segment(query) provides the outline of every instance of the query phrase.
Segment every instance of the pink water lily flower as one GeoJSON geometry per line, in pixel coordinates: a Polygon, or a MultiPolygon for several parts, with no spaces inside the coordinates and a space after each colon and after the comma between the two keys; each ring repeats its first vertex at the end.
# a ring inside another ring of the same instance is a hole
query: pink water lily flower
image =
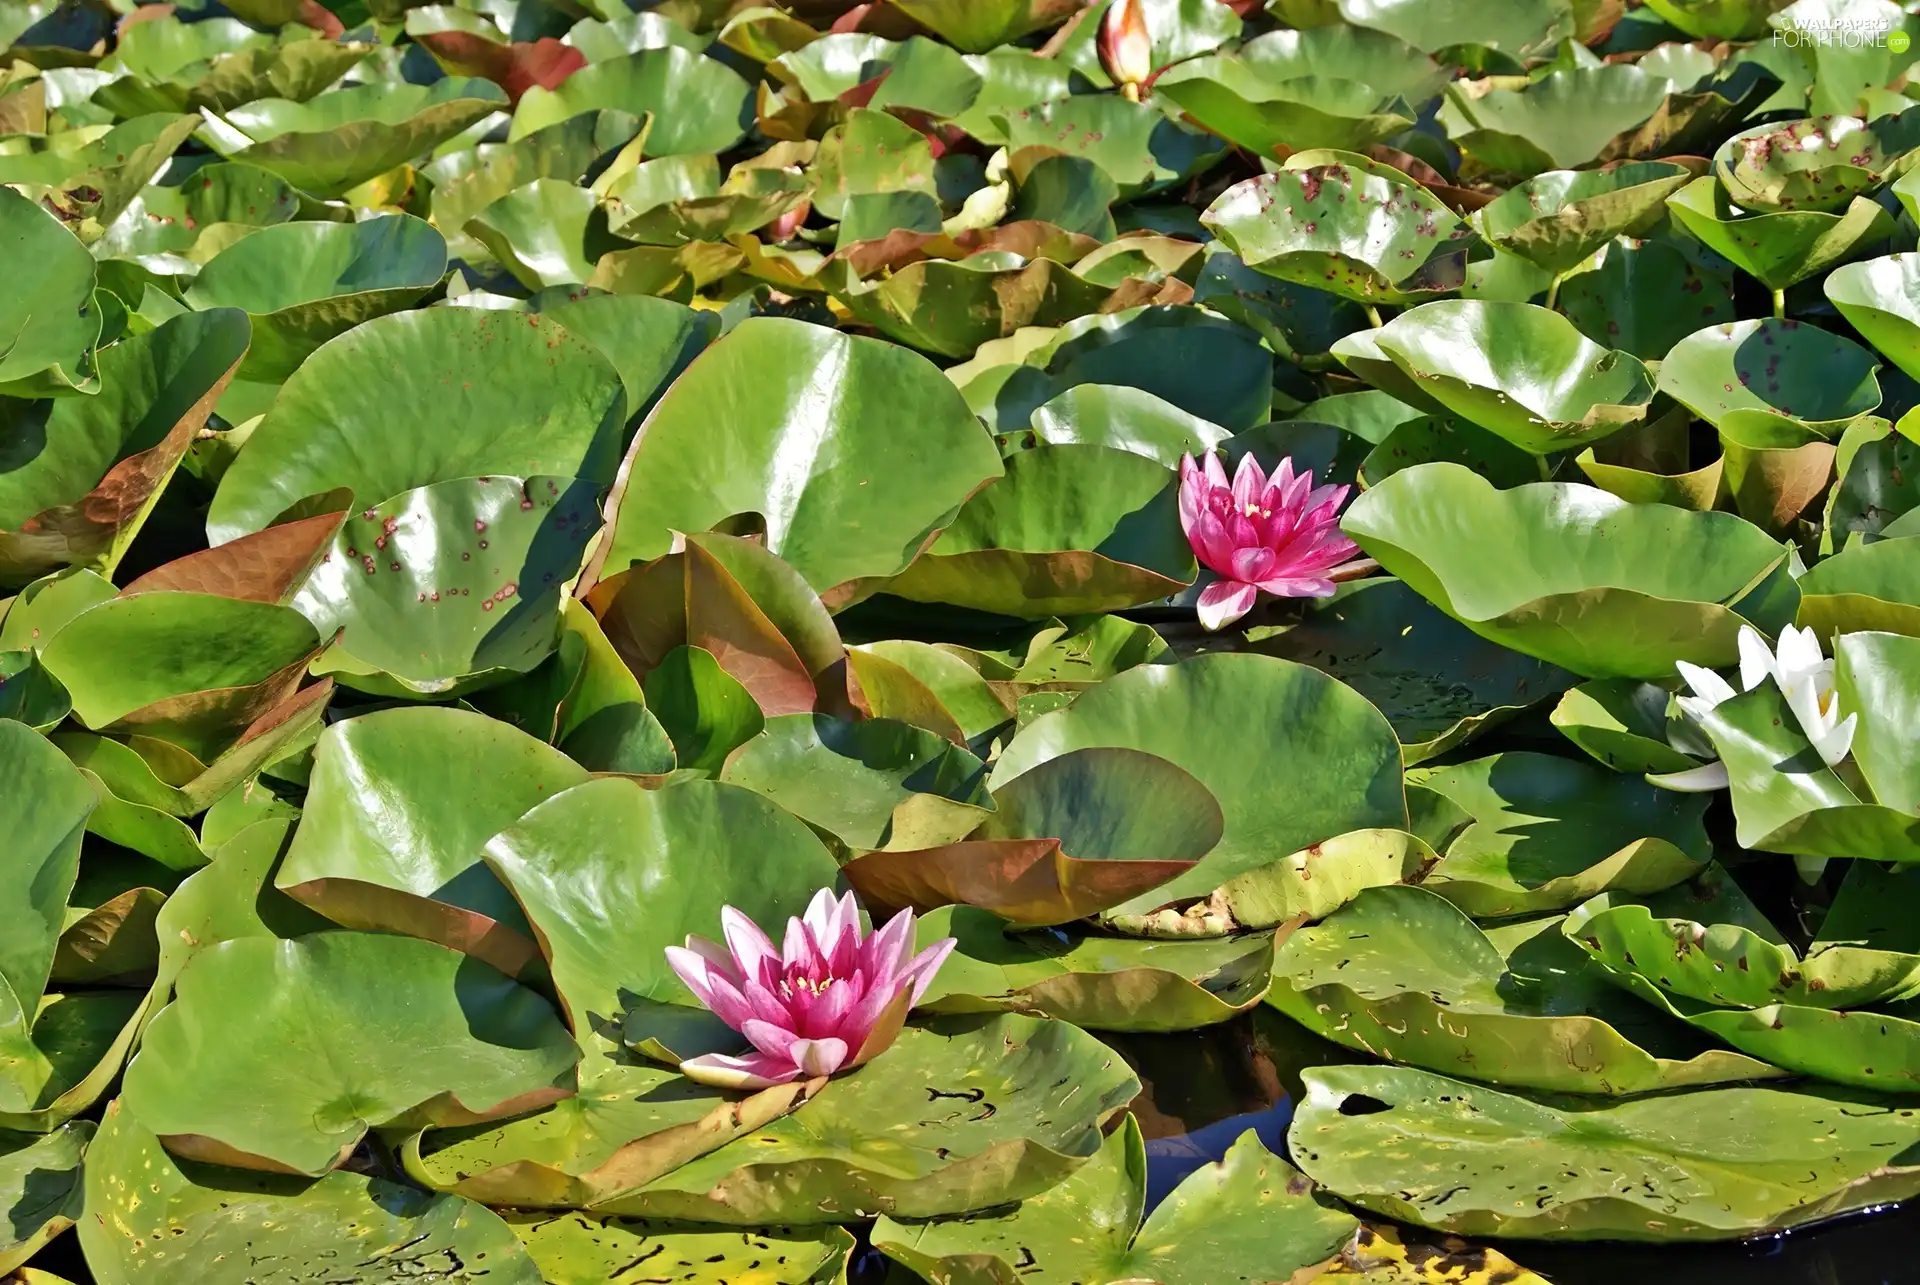
{"type": "Polygon", "coordinates": [[[1339,511],[1351,488],[1331,485],[1315,487],[1311,470],[1295,474],[1291,459],[1283,457],[1270,479],[1251,454],[1243,457],[1230,483],[1218,455],[1208,453],[1203,469],[1190,454],[1182,457],[1179,505],[1182,525],[1198,561],[1221,577],[1201,593],[1197,611],[1202,628],[1216,631],[1241,618],[1253,607],[1260,590],[1279,597],[1328,597],[1335,592],[1335,578],[1366,565],[1356,546],[1339,528],[1339,511]]]}
{"type": "Polygon", "coordinates": [[[688,936],[685,948],[666,947],[667,962],[700,1001],[753,1045],[755,1051],[744,1056],[706,1055],[680,1063],[681,1071],[696,1081],[726,1088],[764,1088],[806,1077],[826,1076],[861,1065],[884,1051],[897,1039],[909,1010],[922,997],[956,942],[949,937],[910,957],[916,916],[903,910],[875,933],[862,933],[857,904],[851,892],[838,900],[825,888],[816,894],[803,916],[790,918],[780,950],[752,920],[729,905],[720,911],[725,947],[699,936],[688,936]]]}

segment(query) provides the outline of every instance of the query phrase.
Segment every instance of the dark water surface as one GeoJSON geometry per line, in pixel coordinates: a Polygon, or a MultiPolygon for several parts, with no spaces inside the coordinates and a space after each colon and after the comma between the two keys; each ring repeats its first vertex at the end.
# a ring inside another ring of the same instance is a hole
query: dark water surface
{"type": "MultiPolygon", "coordinates": [[[[1263,1007],[1231,1023],[1199,1031],[1165,1035],[1101,1036],[1130,1060],[1145,1087],[1132,1106],[1147,1140],[1149,1205],[1156,1204],[1198,1166],[1220,1160],[1231,1143],[1251,1127],[1270,1150],[1285,1155],[1285,1137],[1304,1067],[1357,1061],[1355,1053],[1320,1039],[1263,1007]]],[[[1513,1260],[1560,1285],[1870,1285],[1920,1285],[1920,1201],[1882,1211],[1858,1213],[1814,1227],[1747,1242],[1707,1245],[1560,1244],[1522,1241],[1494,1243],[1513,1260]]]]}

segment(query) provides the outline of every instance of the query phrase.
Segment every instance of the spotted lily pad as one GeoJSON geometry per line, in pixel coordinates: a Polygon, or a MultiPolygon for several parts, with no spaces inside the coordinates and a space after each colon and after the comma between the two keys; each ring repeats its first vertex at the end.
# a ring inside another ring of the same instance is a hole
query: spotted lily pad
{"type": "Polygon", "coordinates": [[[1759,319],[1708,327],[1684,339],[1670,351],[1660,367],[1659,388],[1726,433],[1745,434],[1798,427],[1827,436],[1881,404],[1874,354],[1850,340],[1793,320],[1759,319]]]}
{"type": "Polygon", "coordinates": [[[1488,242],[1552,272],[1564,273],[1617,236],[1639,234],[1662,217],[1666,197],[1692,179],[1692,171],[1671,162],[1633,162],[1605,170],[1544,172],[1513,188],[1471,216],[1473,225],[1488,242]]]}

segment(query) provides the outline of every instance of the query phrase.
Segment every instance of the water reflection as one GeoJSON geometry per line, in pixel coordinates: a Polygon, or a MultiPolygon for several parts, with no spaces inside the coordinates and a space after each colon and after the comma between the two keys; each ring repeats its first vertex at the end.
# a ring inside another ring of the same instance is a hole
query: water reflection
{"type": "MultiPolygon", "coordinates": [[[[1305,1067],[1361,1061],[1352,1051],[1324,1041],[1263,1006],[1233,1022],[1197,1031],[1163,1035],[1101,1035],[1130,1062],[1144,1087],[1132,1106],[1147,1140],[1149,1209],[1203,1164],[1219,1161],[1239,1134],[1252,1127],[1269,1149],[1285,1155],[1285,1135],[1305,1067]]],[[[1734,1244],[1674,1246],[1497,1242],[1504,1253],[1558,1285],[1615,1285],[1640,1280],[1678,1281],[1693,1285],[1911,1285],[1920,1280],[1920,1201],[1903,1208],[1851,1216],[1790,1234],[1734,1244]]]]}

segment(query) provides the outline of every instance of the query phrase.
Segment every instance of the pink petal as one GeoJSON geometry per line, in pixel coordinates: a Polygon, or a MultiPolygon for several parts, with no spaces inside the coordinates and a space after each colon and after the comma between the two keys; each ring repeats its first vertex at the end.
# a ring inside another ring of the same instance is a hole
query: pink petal
{"type": "Polygon", "coordinates": [[[1211,514],[1205,514],[1199,520],[1196,533],[1190,541],[1199,560],[1212,571],[1224,574],[1230,572],[1232,555],[1235,546],[1220,519],[1211,514]]]}
{"type": "Polygon", "coordinates": [[[930,986],[937,972],[955,948],[958,941],[953,938],[945,938],[936,942],[915,956],[902,971],[903,978],[912,984],[912,1003],[917,1005],[930,986]]]}
{"type": "Polygon", "coordinates": [[[1192,539],[1195,524],[1205,510],[1209,485],[1191,453],[1183,454],[1180,467],[1179,512],[1183,531],[1192,539]]]}
{"type": "Polygon", "coordinates": [[[801,1078],[802,1070],[790,1059],[775,1059],[758,1052],[742,1057],[710,1054],[679,1063],[680,1071],[695,1082],[728,1089],[754,1089],[771,1087],[801,1078]]]}
{"type": "Polygon", "coordinates": [[[745,996],[745,984],[737,988],[728,981],[715,974],[710,976],[711,996],[707,1006],[728,1026],[737,1030],[754,1015],[755,1010],[745,996]]]}
{"type": "Polygon", "coordinates": [[[1197,605],[1199,623],[1205,630],[1216,631],[1241,618],[1253,607],[1257,597],[1257,591],[1254,585],[1232,580],[1220,580],[1210,585],[1202,592],[1197,605]]]}
{"type": "Polygon", "coordinates": [[[799,1040],[792,1046],[791,1053],[799,1074],[814,1076],[831,1075],[845,1063],[849,1055],[849,1045],[837,1037],[812,1040],[799,1040]]]}
{"type": "Polygon", "coordinates": [[[1321,598],[1333,596],[1337,591],[1337,587],[1331,580],[1306,578],[1294,578],[1261,582],[1260,588],[1277,597],[1298,598],[1308,597],[1321,598]]]}
{"type": "Polygon", "coordinates": [[[752,978],[759,974],[762,961],[777,954],[767,934],[747,916],[730,906],[723,906],[720,915],[723,934],[743,977],[752,978]]]}
{"type": "Polygon", "coordinates": [[[1255,506],[1267,488],[1267,479],[1253,454],[1249,453],[1242,458],[1235,472],[1232,487],[1232,496],[1235,508],[1243,513],[1250,506],[1255,506]]]}
{"type": "Polygon", "coordinates": [[[1209,485],[1223,492],[1230,492],[1231,488],[1221,457],[1217,453],[1207,452],[1204,458],[1204,470],[1209,485]]]}
{"type": "Polygon", "coordinates": [[[756,1049],[770,1057],[791,1062],[790,1050],[799,1037],[792,1031],[784,1027],[755,1019],[750,1019],[742,1025],[741,1032],[756,1049]]]}
{"type": "MultiPolygon", "coordinates": [[[[669,966],[701,1003],[711,1008],[712,987],[710,982],[715,968],[711,961],[693,949],[669,946],[665,948],[666,960],[669,966]]],[[[697,939],[689,937],[689,942],[697,939]]]]}
{"type": "Polygon", "coordinates": [[[865,941],[862,950],[862,962],[866,973],[876,988],[885,989],[897,983],[902,973],[902,963],[912,947],[915,917],[911,910],[902,910],[865,941]]]}
{"type": "Polygon", "coordinates": [[[1256,584],[1272,574],[1280,563],[1272,549],[1262,547],[1240,548],[1235,551],[1230,570],[1233,579],[1256,584]]]}

